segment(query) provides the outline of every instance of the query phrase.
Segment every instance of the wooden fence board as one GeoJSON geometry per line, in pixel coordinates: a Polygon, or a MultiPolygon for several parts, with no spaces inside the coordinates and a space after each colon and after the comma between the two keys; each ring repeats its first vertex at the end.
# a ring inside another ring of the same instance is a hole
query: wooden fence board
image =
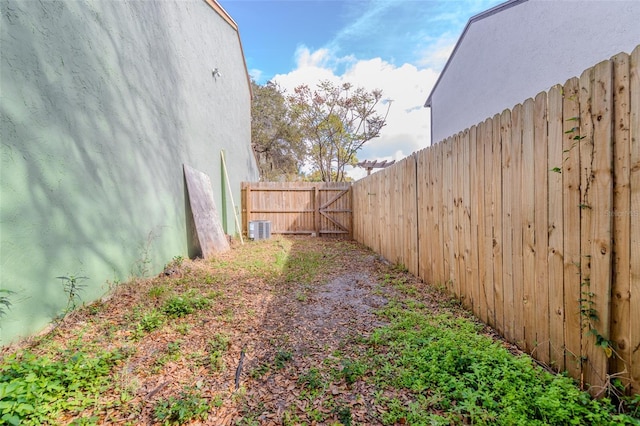
{"type": "Polygon", "coordinates": [[[484,199],[485,223],[483,240],[484,250],[484,262],[485,266],[484,289],[486,294],[487,312],[486,322],[492,326],[496,325],[495,295],[496,289],[494,285],[494,263],[493,256],[494,238],[493,234],[494,214],[494,207],[493,203],[494,193],[497,189],[493,185],[493,142],[494,118],[489,118],[485,121],[484,154],[484,168],[485,180],[484,199]]]}
{"type": "Polygon", "coordinates": [[[582,367],[581,355],[582,351],[581,346],[582,329],[580,309],[581,289],[581,228],[580,224],[581,210],[580,179],[581,175],[580,160],[580,139],[579,117],[580,113],[578,96],[580,82],[576,77],[565,82],[563,102],[563,161],[562,168],[563,190],[563,215],[564,233],[563,237],[564,255],[564,267],[563,280],[564,284],[565,340],[565,367],[571,376],[577,378],[581,377],[582,367]]]}
{"type": "Polygon", "coordinates": [[[453,243],[453,197],[452,193],[453,177],[452,151],[453,137],[450,137],[444,142],[442,159],[443,195],[442,220],[444,225],[443,229],[444,265],[445,281],[449,289],[455,293],[454,284],[454,273],[455,263],[453,259],[454,252],[453,243]]]}
{"type": "Polygon", "coordinates": [[[428,153],[426,157],[429,165],[429,177],[430,187],[427,196],[432,197],[429,212],[429,222],[425,224],[425,230],[428,232],[423,235],[428,240],[427,243],[432,257],[429,260],[430,278],[429,282],[433,284],[441,282],[442,278],[439,274],[441,268],[437,267],[440,256],[441,247],[439,237],[439,223],[438,216],[439,208],[438,190],[439,180],[437,174],[437,155],[439,151],[438,147],[434,146],[428,153]]]}
{"type": "Polygon", "coordinates": [[[477,204],[476,209],[478,216],[478,225],[477,234],[478,242],[477,246],[478,254],[478,299],[477,310],[474,312],[478,318],[487,323],[488,321],[488,302],[486,282],[487,278],[487,270],[485,235],[486,220],[485,199],[486,188],[485,181],[485,155],[486,133],[485,129],[487,122],[478,123],[477,130],[477,140],[476,163],[477,171],[476,180],[477,204]]]}
{"type": "Polygon", "coordinates": [[[463,270],[462,237],[461,233],[462,223],[462,190],[461,183],[462,165],[461,134],[459,133],[454,136],[452,161],[452,165],[455,174],[452,178],[453,189],[452,194],[453,198],[452,203],[454,209],[453,222],[453,259],[455,263],[454,270],[454,293],[458,299],[463,298],[464,293],[463,270]]]}
{"type": "Polygon", "coordinates": [[[535,306],[535,268],[534,207],[535,203],[534,146],[534,104],[533,99],[527,99],[523,105],[522,155],[523,159],[522,176],[522,186],[521,191],[522,195],[523,269],[523,309],[525,329],[525,347],[527,351],[534,351],[536,344],[536,338],[535,331],[536,327],[535,306]]]}
{"type": "Polygon", "coordinates": [[[414,275],[418,276],[420,267],[419,262],[420,258],[419,251],[418,231],[417,224],[420,211],[419,212],[417,201],[417,155],[413,154],[407,158],[407,164],[404,168],[405,173],[404,177],[405,183],[405,189],[402,191],[405,197],[403,208],[407,215],[407,219],[404,225],[404,233],[407,244],[402,245],[405,250],[404,257],[406,266],[414,275]]]}
{"type": "Polygon", "coordinates": [[[418,241],[418,252],[422,254],[423,259],[419,259],[419,271],[417,276],[427,283],[432,282],[430,270],[430,259],[432,259],[432,254],[427,243],[428,234],[425,233],[426,225],[430,220],[432,203],[433,199],[428,194],[430,187],[430,168],[426,160],[430,150],[422,150],[416,153],[416,199],[417,204],[416,209],[420,208],[416,218],[416,222],[418,241]]]}
{"type": "Polygon", "coordinates": [[[534,213],[535,221],[534,234],[535,246],[534,250],[535,264],[535,294],[534,301],[536,316],[536,346],[537,358],[549,365],[549,284],[547,263],[548,263],[548,181],[549,167],[547,163],[548,138],[547,117],[547,95],[544,91],[536,96],[534,102],[535,125],[534,130],[534,173],[535,177],[534,194],[535,202],[534,213]]]}
{"type": "MultiPolygon", "coordinates": [[[[381,183],[383,190],[384,197],[378,201],[383,205],[384,213],[382,223],[382,229],[391,230],[392,226],[392,216],[395,212],[395,205],[393,204],[392,198],[391,181],[393,177],[392,173],[392,169],[388,168],[382,171],[381,179],[385,179],[381,183]],[[386,200],[390,200],[391,202],[387,203],[386,200]]],[[[388,232],[381,236],[380,245],[381,243],[381,252],[385,258],[393,261],[393,239],[394,233],[393,232],[388,232]]]]}
{"type": "Polygon", "coordinates": [[[627,362],[631,375],[631,392],[640,394],[640,315],[637,314],[640,310],[640,47],[636,47],[631,56],[629,76],[630,88],[630,139],[631,143],[630,166],[630,244],[631,248],[630,253],[630,312],[634,313],[630,318],[630,358],[627,362]]]}
{"type": "Polygon", "coordinates": [[[501,152],[500,166],[502,169],[502,215],[501,219],[502,223],[502,281],[504,297],[504,335],[509,341],[514,341],[514,316],[515,312],[514,299],[513,267],[514,263],[511,257],[513,250],[513,225],[512,221],[513,209],[513,188],[511,184],[512,180],[512,152],[513,148],[512,143],[511,111],[505,109],[500,118],[500,141],[502,149],[501,152]]]}
{"type": "Polygon", "coordinates": [[[462,189],[462,227],[461,231],[463,236],[462,243],[462,258],[463,278],[465,290],[463,301],[465,308],[472,310],[471,299],[473,280],[473,274],[471,264],[471,257],[475,250],[472,246],[471,237],[471,226],[470,173],[470,161],[469,157],[470,143],[470,133],[468,129],[463,133],[462,140],[462,159],[460,173],[461,173],[462,189]]]}
{"type": "MultiPolygon", "coordinates": [[[[395,229],[394,244],[394,254],[396,258],[396,264],[406,267],[406,264],[404,260],[403,239],[404,239],[402,223],[407,222],[407,211],[404,210],[405,195],[404,190],[399,190],[405,186],[404,175],[401,169],[404,167],[398,167],[393,169],[394,178],[393,181],[394,184],[392,189],[393,193],[392,199],[395,199],[395,206],[399,206],[402,211],[398,212],[396,211],[392,218],[394,222],[393,227],[395,229]]],[[[401,161],[406,162],[406,158],[401,161]]]]}
{"type": "Polygon", "coordinates": [[[587,346],[588,368],[585,374],[585,379],[591,386],[596,388],[592,393],[600,393],[607,379],[607,356],[600,344],[600,336],[608,341],[610,334],[609,320],[612,268],[611,243],[612,231],[611,227],[612,223],[611,213],[613,208],[612,185],[612,102],[612,66],[610,61],[604,61],[594,67],[594,77],[592,113],[594,128],[591,190],[592,194],[591,198],[592,222],[590,256],[591,263],[590,290],[598,318],[594,323],[594,327],[598,334],[591,339],[592,344],[587,346]]]}
{"type": "Polygon", "coordinates": [[[503,230],[502,217],[502,167],[501,162],[502,158],[501,131],[501,117],[499,113],[493,116],[492,137],[492,179],[491,209],[492,213],[492,236],[491,240],[492,248],[492,280],[494,288],[494,297],[495,327],[501,334],[504,333],[504,288],[502,272],[502,234],[503,230]]]}
{"type": "Polygon", "coordinates": [[[433,179],[432,181],[433,167],[430,160],[433,156],[433,149],[422,150],[417,153],[418,163],[417,168],[418,208],[421,209],[418,216],[418,226],[419,252],[421,253],[420,266],[421,271],[419,276],[427,283],[434,283],[434,274],[433,267],[434,255],[430,241],[433,237],[431,225],[433,221],[434,198],[432,192],[433,179]]]}
{"type": "Polygon", "coordinates": [[[564,233],[563,212],[563,183],[562,179],[563,145],[563,110],[562,86],[556,85],[549,90],[548,101],[548,162],[548,250],[546,262],[548,266],[549,314],[550,365],[557,371],[564,371],[565,367],[564,352],[564,286],[563,237],[564,233]]]}
{"type": "MultiPolygon", "coordinates": [[[[612,58],[613,67],[613,92],[614,144],[613,148],[614,166],[613,175],[615,179],[613,196],[612,225],[614,244],[611,313],[611,334],[610,338],[613,343],[616,354],[611,360],[612,367],[616,371],[624,371],[626,362],[630,360],[631,351],[630,344],[630,277],[631,268],[630,263],[630,214],[630,173],[631,147],[629,134],[630,128],[629,56],[625,54],[620,54],[612,58]]],[[[630,378],[624,378],[620,379],[625,386],[630,385],[630,378]]]]}
{"type": "Polygon", "coordinates": [[[481,279],[482,290],[484,294],[486,310],[484,321],[492,326],[495,325],[495,298],[493,282],[493,228],[492,196],[494,189],[492,186],[492,169],[493,163],[492,158],[493,140],[492,142],[493,130],[493,121],[491,117],[484,121],[483,148],[484,153],[483,158],[484,191],[480,192],[484,195],[483,206],[484,215],[481,219],[484,223],[481,243],[483,258],[481,261],[484,273],[481,279]]]}
{"type": "Polygon", "coordinates": [[[510,185],[512,196],[512,245],[513,249],[510,258],[513,265],[513,279],[514,287],[513,291],[514,309],[513,315],[514,319],[514,336],[512,341],[517,343],[520,347],[525,348],[525,327],[523,303],[524,297],[524,274],[523,251],[523,231],[522,194],[522,173],[523,169],[522,146],[522,127],[523,107],[519,103],[513,109],[511,116],[512,125],[511,138],[512,147],[511,149],[512,161],[510,185]]]}
{"type": "Polygon", "coordinates": [[[471,279],[471,306],[474,313],[479,316],[480,292],[479,282],[480,283],[478,250],[479,244],[478,236],[479,218],[479,199],[481,192],[478,191],[478,182],[480,173],[478,167],[478,152],[477,127],[473,125],[469,131],[469,172],[471,179],[469,180],[470,194],[470,241],[472,250],[470,259],[471,279]]]}
{"type": "Polygon", "coordinates": [[[437,279],[436,283],[446,285],[447,283],[445,276],[444,256],[445,252],[444,240],[445,236],[444,231],[444,227],[445,221],[443,220],[442,211],[444,203],[443,194],[443,169],[444,143],[440,143],[436,145],[435,154],[435,185],[434,183],[435,203],[434,218],[436,219],[433,225],[435,229],[434,233],[436,237],[433,242],[436,255],[434,268],[437,279]]]}
{"type": "Polygon", "coordinates": [[[579,299],[581,303],[581,329],[583,334],[582,339],[581,359],[583,359],[582,371],[581,384],[584,388],[585,370],[589,362],[587,358],[587,348],[592,348],[595,340],[593,338],[589,339],[585,332],[588,328],[588,316],[586,319],[584,313],[591,307],[587,304],[592,300],[588,297],[591,271],[591,220],[592,215],[590,190],[592,172],[591,168],[593,152],[593,126],[591,112],[593,77],[593,69],[588,69],[580,77],[580,90],[579,95],[580,117],[580,219],[581,248],[580,250],[581,284],[579,299]]]}
{"type": "Polygon", "coordinates": [[[441,267],[438,267],[441,247],[439,237],[439,229],[440,225],[438,220],[439,204],[438,192],[440,188],[438,188],[439,180],[437,175],[438,169],[437,157],[439,150],[437,145],[432,148],[426,157],[429,165],[429,177],[430,187],[427,196],[432,197],[429,212],[429,222],[425,224],[425,229],[427,233],[423,235],[428,239],[427,243],[432,256],[428,261],[431,275],[430,283],[434,284],[441,282],[442,278],[440,274],[441,267]]]}

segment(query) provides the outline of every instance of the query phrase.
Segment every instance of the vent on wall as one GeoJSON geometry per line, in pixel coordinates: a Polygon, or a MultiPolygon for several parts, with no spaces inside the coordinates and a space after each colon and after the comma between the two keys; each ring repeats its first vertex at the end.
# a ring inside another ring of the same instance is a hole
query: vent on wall
{"type": "Polygon", "coordinates": [[[258,220],[254,221],[250,221],[248,225],[248,235],[249,239],[256,240],[269,239],[271,235],[271,222],[266,220],[258,220]]]}

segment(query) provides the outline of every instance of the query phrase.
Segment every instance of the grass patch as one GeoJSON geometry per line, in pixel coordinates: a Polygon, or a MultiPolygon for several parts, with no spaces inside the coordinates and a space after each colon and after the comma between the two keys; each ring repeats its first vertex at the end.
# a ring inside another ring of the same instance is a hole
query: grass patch
{"type": "Polygon", "coordinates": [[[284,274],[284,281],[287,283],[292,283],[309,284],[317,277],[318,271],[322,266],[326,259],[326,255],[316,252],[298,252],[290,255],[283,272],[284,274]]]}
{"type": "Polygon", "coordinates": [[[426,309],[407,309],[398,304],[392,304],[379,313],[392,323],[388,326],[376,330],[368,340],[371,351],[371,368],[377,372],[372,380],[383,390],[392,388],[410,391],[414,399],[409,405],[392,398],[379,397],[379,402],[389,408],[382,420],[385,424],[404,423],[415,425],[440,424],[519,425],[570,424],[593,425],[616,424],[638,424],[636,419],[617,413],[608,399],[594,400],[585,392],[581,392],[567,376],[551,374],[534,364],[530,357],[515,357],[497,342],[479,333],[481,326],[466,318],[445,314],[434,315],[426,309]]]}
{"type": "Polygon", "coordinates": [[[80,413],[84,408],[95,405],[98,394],[111,386],[111,374],[115,365],[128,356],[122,351],[103,352],[92,355],[82,351],[65,351],[60,358],[55,360],[45,356],[36,355],[30,352],[23,352],[20,356],[12,355],[4,358],[0,367],[0,423],[14,425],[56,424],[59,417],[63,412],[80,413]]]}

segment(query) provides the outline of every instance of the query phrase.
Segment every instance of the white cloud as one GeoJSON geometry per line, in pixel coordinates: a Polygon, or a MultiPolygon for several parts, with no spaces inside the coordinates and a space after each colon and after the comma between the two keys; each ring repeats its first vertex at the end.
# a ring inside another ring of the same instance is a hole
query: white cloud
{"type": "Polygon", "coordinates": [[[296,69],[286,74],[279,74],[273,77],[272,81],[276,82],[290,93],[292,93],[294,88],[302,84],[306,84],[312,87],[318,82],[324,80],[329,80],[336,83],[340,81],[340,77],[335,75],[333,69],[329,64],[330,58],[326,49],[320,49],[312,53],[306,46],[300,46],[296,51],[295,56],[297,65],[296,69]]]}
{"type": "Polygon", "coordinates": [[[447,34],[435,40],[426,43],[428,47],[422,50],[419,54],[419,58],[416,62],[421,66],[438,70],[442,70],[453,50],[458,39],[458,37],[451,34],[447,34]]]}
{"type": "Polygon", "coordinates": [[[319,49],[313,52],[311,52],[305,45],[300,45],[296,50],[295,55],[296,61],[298,68],[326,67],[328,62],[330,59],[329,50],[325,48],[319,49]]]}
{"type": "Polygon", "coordinates": [[[250,69],[248,72],[251,79],[257,82],[261,81],[261,79],[263,75],[263,71],[259,69],[250,69]]]}
{"type": "MultiPolygon", "coordinates": [[[[379,89],[383,90],[383,98],[392,100],[386,124],[381,133],[380,137],[368,142],[358,154],[359,160],[398,160],[429,145],[430,141],[430,121],[429,112],[423,105],[438,76],[437,72],[429,68],[420,69],[410,64],[396,66],[379,58],[355,61],[352,57],[334,58],[326,48],[311,52],[305,47],[300,47],[296,54],[298,67],[287,74],[274,76],[273,80],[290,93],[297,85],[306,84],[312,87],[322,80],[329,80],[335,83],[348,82],[368,90],[379,89]],[[347,64],[344,72],[340,75],[335,74],[335,64],[347,64]]],[[[357,178],[365,176],[367,171],[358,168],[349,172],[350,177],[357,178]]],[[[380,105],[380,112],[385,114],[387,105],[380,105]]]]}

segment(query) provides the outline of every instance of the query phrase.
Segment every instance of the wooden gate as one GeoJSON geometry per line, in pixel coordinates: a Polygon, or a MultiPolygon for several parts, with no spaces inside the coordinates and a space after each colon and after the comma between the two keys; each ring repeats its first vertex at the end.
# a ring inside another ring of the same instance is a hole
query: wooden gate
{"type": "Polygon", "coordinates": [[[271,234],[303,234],[352,238],[351,184],[342,182],[242,182],[242,207],[243,231],[246,235],[249,221],[260,220],[267,220],[271,222],[271,234]]]}

